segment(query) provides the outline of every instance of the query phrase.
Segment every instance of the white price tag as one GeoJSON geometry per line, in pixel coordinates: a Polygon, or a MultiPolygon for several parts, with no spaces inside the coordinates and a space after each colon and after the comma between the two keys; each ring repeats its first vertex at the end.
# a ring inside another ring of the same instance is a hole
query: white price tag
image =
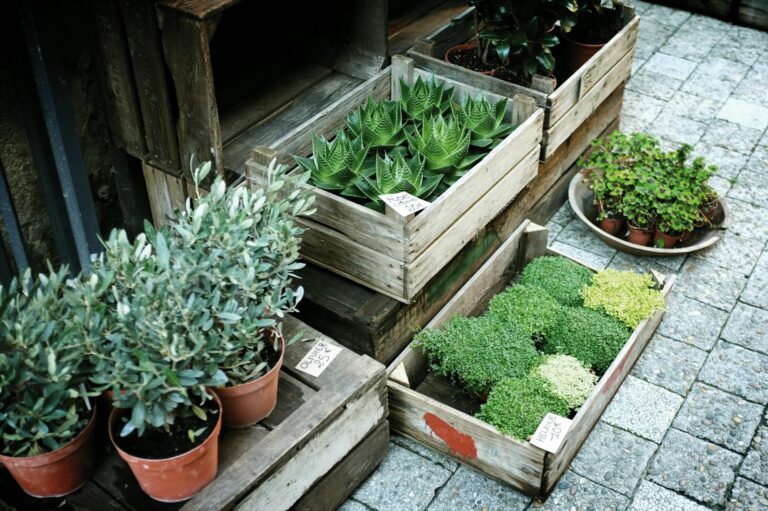
{"type": "Polygon", "coordinates": [[[553,454],[557,452],[572,424],[572,420],[557,415],[549,412],[542,421],[531,439],[530,443],[553,454]]]}
{"type": "Polygon", "coordinates": [[[381,195],[378,197],[387,205],[400,215],[406,217],[419,211],[431,205],[431,203],[414,196],[406,192],[398,192],[400,193],[381,195]]]}
{"type": "Polygon", "coordinates": [[[296,369],[315,377],[319,377],[322,373],[342,350],[342,348],[319,340],[302,359],[296,367],[296,369]]]}

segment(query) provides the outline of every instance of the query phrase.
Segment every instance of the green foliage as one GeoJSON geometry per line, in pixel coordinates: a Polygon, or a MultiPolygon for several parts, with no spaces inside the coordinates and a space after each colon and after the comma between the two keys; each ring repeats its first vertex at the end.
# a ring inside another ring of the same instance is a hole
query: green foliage
{"type": "Polygon", "coordinates": [[[580,307],[564,307],[559,320],[553,325],[547,333],[543,349],[545,353],[571,355],[601,374],[608,368],[629,337],[630,332],[622,322],[613,317],[597,311],[580,307]]]}
{"type": "Polygon", "coordinates": [[[424,329],[416,335],[416,346],[428,355],[431,369],[437,374],[453,380],[469,392],[481,395],[489,391],[494,384],[507,377],[521,377],[527,374],[537,361],[539,356],[528,334],[515,324],[488,315],[476,318],[455,317],[446,325],[439,329],[424,329]]]}
{"type": "Polygon", "coordinates": [[[316,186],[323,189],[338,192],[346,196],[359,197],[360,193],[354,183],[363,172],[368,152],[368,148],[363,145],[361,138],[349,139],[345,131],[341,130],[337,134],[333,141],[329,142],[324,139],[313,134],[312,139],[313,154],[311,159],[298,156],[294,157],[297,162],[306,172],[310,172],[312,177],[311,182],[316,186]]]}
{"type": "Polygon", "coordinates": [[[524,268],[521,276],[520,283],[542,289],[563,305],[577,306],[582,304],[581,289],[591,282],[593,274],[589,269],[566,258],[555,256],[543,256],[535,259],[524,268]]]}
{"type": "Polygon", "coordinates": [[[399,102],[389,101],[375,101],[369,97],[364,105],[348,115],[346,121],[348,127],[354,138],[360,138],[365,146],[371,148],[382,147],[386,148],[398,146],[404,142],[405,138],[403,127],[403,119],[401,106],[399,102]]]}
{"type": "MultiPolygon", "coordinates": [[[[111,289],[102,296],[109,327],[103,333],[103,339],[91,339],[91,357],[95,369],[91,381],[102,389],[113,389],[116,407],[131,409],[130,419],[120,434],[143,433],[146,427],[161,428],[173,422],[176,416],[202,415],[199,405],[210,398],[207,387],[244,383],[267,372],[267,329],[280,328],[280,318],[295,308],[303,289],[290,287],[295,271],[303,266],[297,262],[301,229],[292,218],[311,213],[312,198],[300,186],[310,178],[308,173],[290,178],[271,164],[268,175],[268,187],[253,191],[246,187],[228,188],[218,177],[206,196],[197,189],[197,197],[178,213],[169,230],[154,231],[148,223],[145,232],[130,243],[124,231],[114,231],[105,244],[105,252],[93,263],[96,279],[112,277],[111,289]]],[[[211,167],[208,162],[195,172],[195,183],[202,182],[211,167]]]]}
{"type": "Polygon", "coordinates": [[[401,97],[400,102],[402,109],[410,119],[422,122],[435,115],[441,115],[447,111],[450,106],[454,90],[453,87],[446,89],[444,82],[436,82],[433,76],[427,82],[418,76],[413,85],[409,85],[403,78],[400,78],[401,97]]]}
{"type": "Polygon", "coordinates": [[[461,125],[453,115],[446,118],[442,117],[433,117],[425,120],[420,129],[413,130],[405,133],[411,149],[424,157],[426,169],[433,172],[447,173],[456,168],[468,168],[464,161],[468,154],[471,137],[470,132],[461,125]]]}
{"type": "Polygon", "coordinates": [[[665,304],[662,292],[656,288],[654,281],[649,274],[640,274],[632,272],[622,272],[609,269],[598,272],[593,278],[592,284],[586,287],[582,291],[585,307],[601,311],[619,319],[632,329],[636,328],[642,320],[650,317],[657,311],[664,310],[665,304]]]}
{"type": "Polygon", "coordinates": [[[498,318],[513,321],[527,332],[530,337],[542,338],[558,318],[561,313],[562,305],[542,289],[533,286],[520,284],[509,288],[491,299],[488,309],[488,314],[498,318]]]}
{"type": "Polygon", "coordinates": [[[63,268],[56,272],[52,270],[33,279],[28,269],[20,279],[14,279],[9,286],[0,288],[0,402],[0,453],[7,456],[34,456],[55,450],[65,445],[83,430],[91,416],[84,402],[87,369],[82,332],[81,315],[69,314],[70,299],[67,268],[63,268]]]}
{"type": "Polygon", "coordinates": [[[471,132],[471,142],[472,146],[492,148],[499,144],[515,127],[511,124],[503,122],[506,111],[507,100],[504,99],[494,104],[489,103],[481,94],[474,100],[467,94],[460,107],[456,107],[456,113],[460,121],[471,132]]]}
{"type": "Polygon", "coordinates": [[[384,211],[384,205],[378,196],[388,194],[407,192],[414,196],[425,199],[431,195],[442,179],[442,175],[433,175],[425,178],[423,174],[423,163],[418,155],[407,160],[402,154],[396,153],[393,159],[385,154],[384,158],[377,156],[375,167],[375,180],[364,175],[356,181],[356,185],[363,194],[370,199],[369,206],[379,211],[384,211]]]}
{"type": "Polygon", "coordinates": [[[489,394],[487,402],[482,405],[477,417],[495,427],[502,433],[523,441],[534,433],[547,413],[553,413],[563,416],[567,416],[569,412],[569,406],[566,400],[553,393],[545,380],[532,376],[527,376],[522,378],[505,378],[495,385],[489,394]]]}
{"type": "Polygon", "coordinates": [[[540,365],[534,369],[533,375],[545,380],[549,385],[549,390],[566,401],[570,409],[576,409],[582,405],[591,394],[598,380],[597,376],[577,359],[569,355],[548,355],[540,365]]]}

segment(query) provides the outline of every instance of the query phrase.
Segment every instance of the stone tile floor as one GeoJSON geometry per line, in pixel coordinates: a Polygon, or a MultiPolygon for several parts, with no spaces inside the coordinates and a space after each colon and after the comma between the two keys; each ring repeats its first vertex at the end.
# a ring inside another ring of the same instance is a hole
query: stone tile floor
{"type": "Polygon", "coordinates": [[[406,438],[394,435],[385,461],[341,509],[345,511],[496,510],[620,510],[645,511],[768,510],[768,230],[768,34],[670,8],[634,1],[642,18],[633,75],[626,89],[622,126],[626,130],[647,130],[661,138],[666,146],[687,142],[720,168],[717,186],[727,195],[735,221],[729,235],[709,251],[695,257],[649,260],[618,253],[586,232],[566,203],[550,223],[550,244],[580,260],[601,267],[646,270],[650,268],[679,275],[665,319],[643,355],[549,499],[543,504],[406,438]]]}

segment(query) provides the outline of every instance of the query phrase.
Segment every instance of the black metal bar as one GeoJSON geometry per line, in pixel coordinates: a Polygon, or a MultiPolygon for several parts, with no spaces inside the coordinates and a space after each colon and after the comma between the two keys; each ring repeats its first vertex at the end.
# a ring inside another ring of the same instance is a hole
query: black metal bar
{"type": "Polygon", "coordinates": [[[19,15],[40,105],[47,133],[54,164],[74,246],[76,259],[67,261],[73,270],[90,268],[90,254],[100,250],[98,237],[99,229],[89,184],[79,143],[79,139],[66,81],[51,33],[49,24],[54,16],[45,12],[47,2],[17,0],[16,5],[19,15]]]}
{"type": "MultiPolygon", "coordinates": [[[[2,160],[0,160],[0,215],[2,216],[12,255],[15,262],[15,266],[18,273],[23,273],[29,266],[26,248],[16,212],[10,193],[5,173],[5,169],[2,160]]],[[[4,265],[9,263],[4,250],[2,256],[5,260],[4,265]]]]}

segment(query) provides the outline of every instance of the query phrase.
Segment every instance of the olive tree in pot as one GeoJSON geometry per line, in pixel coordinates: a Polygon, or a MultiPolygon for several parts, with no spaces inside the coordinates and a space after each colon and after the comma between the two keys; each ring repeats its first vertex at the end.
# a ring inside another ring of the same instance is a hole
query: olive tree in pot
{"type": "Polygon", "coordinates": [[[95,460],[93,433],[97,412],[88,397],[85,385],[87,381],[84,342],[77,315],[72,313],[69,302],[70,283],[67,268],[33,279],[28,271],[19,279],[14,279],[8,288],[0,288],[0,452],[0,459],[26,493],[36,497],[51,497],[67,495],[85,484],[93,471],[95,460]]]}

